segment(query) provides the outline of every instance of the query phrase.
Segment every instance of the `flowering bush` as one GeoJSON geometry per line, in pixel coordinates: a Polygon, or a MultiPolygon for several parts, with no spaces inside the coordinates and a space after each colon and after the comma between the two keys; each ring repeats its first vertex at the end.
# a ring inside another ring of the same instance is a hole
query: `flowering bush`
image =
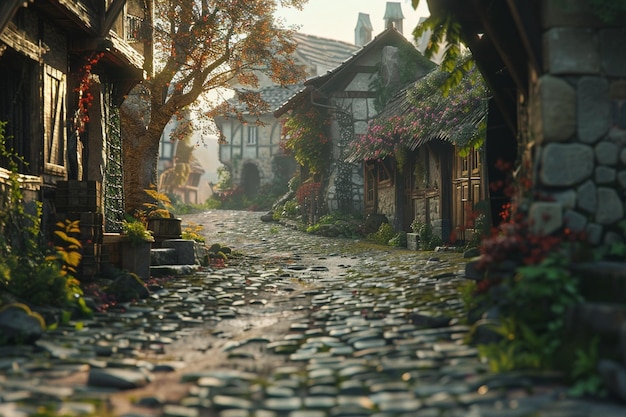
{"type": "Polygon", "coordinates": [[[357,136],[353,144],[355,154],[366,160],[377,159],[392,156],[404,149],[414,149],[422,143],[433,138],[437,138],[449,141],[467,150],[481,145],[486,125],[485,115],[488,92],[477,69],[473,67],[455,88],[451,90],[447,96],[442,95],[440,87],[445,81],[447,74],[440,71],[434,71],[404,90],[405,102],[401,104],[401,110],[391,117],[385,114],[372,120],[365,135],[357,136]]]}
{"type": "Polygon", "coordinates": [[[320,198],[320,192],[322,188],[322,184],[319,182],[314,182],[310,181],[302,184],[296,191],[296,199],[300,207],[300,211],[302,215],[308,215],[312,214],[311,212],[314,208],[314,202],[319,202],[320,198]]]}

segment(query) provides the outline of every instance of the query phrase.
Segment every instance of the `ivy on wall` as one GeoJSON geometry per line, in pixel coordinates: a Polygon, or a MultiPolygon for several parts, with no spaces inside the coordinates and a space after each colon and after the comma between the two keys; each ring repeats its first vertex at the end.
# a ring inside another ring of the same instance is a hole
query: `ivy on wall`
{"type": "Polygon", "coordinates": [[[330,160],[332,145],[328,130],[331,121],[327,109],[322,107],[316,106],[309,102],[304,102],[303,104],[292,110],[287,118],[283,123],[282,132],[284,138],[281,144],[282,148],[291,153],[299,164],[307,168],[313,173],[321,173],[326,169],[330,160]]]}

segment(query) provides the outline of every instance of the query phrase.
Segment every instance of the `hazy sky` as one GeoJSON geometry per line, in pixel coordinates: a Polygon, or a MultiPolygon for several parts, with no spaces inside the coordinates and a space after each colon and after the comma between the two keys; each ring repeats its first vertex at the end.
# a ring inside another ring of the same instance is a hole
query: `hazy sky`
{"type": "MultiPolygon", "coordinates": [[[[309,0],[301,12],[296,9],[283,9],[277,15],[285,19],[286,24],[300,26],[299,32],[327,38],[340,40],[354,44],[354,32],[359,12],[369,14],[374,31],[374,36],[383,31],[384,26],[383,18],[387,1],[383,0],[309,0]]],[[[401,4],[404,17],[403,28],[404,35],[407,39],[412,40],[412,32],[421,17],[425,17],[429,14],[426,0],[421,0],[417,11],[412,8],[410,0],[394,0],[401,4]]]]}

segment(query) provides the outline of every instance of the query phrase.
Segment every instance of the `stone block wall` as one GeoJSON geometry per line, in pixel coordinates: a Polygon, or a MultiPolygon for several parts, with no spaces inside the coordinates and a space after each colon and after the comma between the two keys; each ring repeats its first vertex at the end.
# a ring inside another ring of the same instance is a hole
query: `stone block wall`
{"type": "Polygon", "coordinates": [[[626,216],[626,19],[619,19],[613,26],[595,19],[586,0],[547,0],[543,12],[543,47],[544,69],[531,83],[529,117],[529,140],[535,142],[536,150],[533,161],[535,174],[534,181],[536,190],[548,198],[531,204],[530,217],[537,232],[549,233],[563,226],[575,231],[585,231],[591,243],[597,245],[624,240],[624,234],[618,225],[626,216]]]}

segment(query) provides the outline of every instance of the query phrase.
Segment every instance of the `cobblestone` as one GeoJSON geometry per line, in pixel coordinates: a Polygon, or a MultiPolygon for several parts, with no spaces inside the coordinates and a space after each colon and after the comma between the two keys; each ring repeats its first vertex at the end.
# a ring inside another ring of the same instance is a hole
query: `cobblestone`
{"type": "Polygon", "coordinates": [[[258,213],[224,211],[184,216],[184,222],[204,225],[208,243],[223,243],[246,255],[228,268],[201,270],[188,277],[177,277],[142,303],[128,303],[85,322],[47,332],[33,348],[0,348],[0,416],[29,416],[45,404],[53,413],[79,415],[214,417],[462,417],[583,416],[624,417],[626,406],[609,401],[599,402],[570,399],[557,378],[529,373],[491,374],[478,357],[477,350],[463,342],[470,328],[462,324],[464,315],[457,288],[465,280],[463,255],[448,251],[436,254],[381,247],[351,240],[322,238],[260,222],[258,213]]]}

